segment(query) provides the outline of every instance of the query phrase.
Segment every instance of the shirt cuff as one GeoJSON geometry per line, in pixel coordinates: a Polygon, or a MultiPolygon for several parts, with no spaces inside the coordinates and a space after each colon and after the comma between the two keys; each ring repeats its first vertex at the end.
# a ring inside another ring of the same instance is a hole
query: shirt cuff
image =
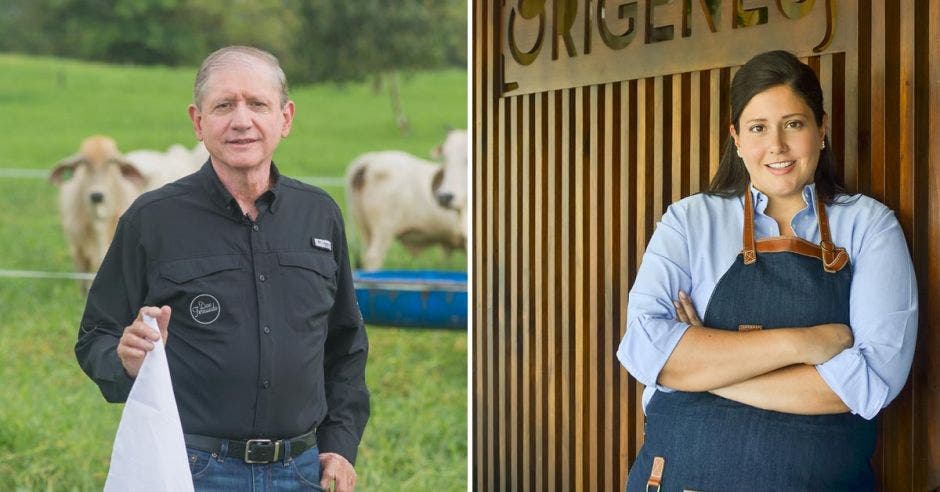
{"type": "Polygon", "coordinates": [[[868,420],[873,419],[884,406],[886,401],[889,390],[888,385],[869,368],[867,362],[859,349],[853,348],[843,351],[825,363],[816,366],[817,371],[827,384],[840,398],[852,412],[868,420]]]}
{"type": "Polygon", "coordinates": [[[358,448],[358,439],[338,427],[322,428],[318,430],[317,437],[318,451],[321,453],[335,453],[340,455],[347,459],[354,466],[358,448]]]}
{"type": "Polygon", "coordinates": [[[115,355],[114,360],[108,360],[110,376],[96,381],[102,394],[109,403],[125,403],[128,397],[135,380],[128,375],[119,359],[115,355]]]}
{"type": "Polygon", "coordinates": [[[638,330],[634,334],[626,336],[618,349],[617,357],[634,378],[646,386],[651,386],[668,392],[673,390],[657,384],[658,376],[673,351],[688,328],[688,324],[672,320],[656,319],[649,319],[645,323],[637,320],[627,330],[638,330]],[[647,323],[659,325],[654,327],[646,327],[647,323]],[[664,334],[655,339],[652,334],[664,334]]]}

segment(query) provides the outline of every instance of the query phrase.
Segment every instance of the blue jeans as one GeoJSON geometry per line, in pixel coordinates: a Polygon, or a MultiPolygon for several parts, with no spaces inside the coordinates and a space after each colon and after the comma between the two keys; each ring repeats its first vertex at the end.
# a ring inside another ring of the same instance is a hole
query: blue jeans
{"type": "Polygon", "coordinates": [[[297,457],[266,464],[248,464],[238,458],[223,456],[224,452],[222,454],[187,448],[187,452],[195,490],[199,492],[222,492],[249,491],[254,492],[279,491],[323,491],[319,485],[320,477],[319,452],[317,446],[307,450],[297,457]]]}

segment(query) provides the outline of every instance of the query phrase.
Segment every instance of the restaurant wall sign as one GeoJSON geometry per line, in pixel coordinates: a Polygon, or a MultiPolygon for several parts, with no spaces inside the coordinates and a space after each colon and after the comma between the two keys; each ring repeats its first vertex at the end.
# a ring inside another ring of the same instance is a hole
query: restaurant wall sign
{"type": "Polygon", "coordinates": [[[502,0],[500,34],[502,46],[501,67],[503,95],[507,96],[742,64],[755,54],[772,49],[784,49],[803,56],[846,51],[855,41],[856,29],[850,21],[857,19],[857,2],[851,0],[502,0]]]}

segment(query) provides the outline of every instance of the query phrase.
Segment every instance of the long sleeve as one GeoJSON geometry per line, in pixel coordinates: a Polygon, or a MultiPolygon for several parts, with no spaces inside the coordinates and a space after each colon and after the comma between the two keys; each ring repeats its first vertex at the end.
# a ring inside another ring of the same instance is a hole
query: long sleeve
{"type": "Polygon", "coordinates": [[[330,314],[328,335],[325,344],[324,375],[328,413],[318,429],[319,452],[336,452],[354,464],[358,448],[370,411],[369,394],[365,381],[365,369],[368,353],[368,342],[365,328],[356,299],[343,226],[339,223],[335,234],[338,269],[337,276],[337,289],[333,308],[330,314]]]}
{"type": "Polygon", "coordinates": [[[823,379],[853,412],[870,420],[901,391],[909,374],[914,351],[918,319],[917,288],[913,268],[903,233],[893,213],[885,207],[880,207],[880,215],[871,219],[871,225],[864,228],[864,235],[856,243],[860,245],[858,252],[852,259],[853,274],[850,303],[850,321],[855,339],[853,347],[847,349],[817,368],[823,379]]]}
{"type": "Polygon", "coordinates": [[[117,345],[125,327],[130,324],[136,315],[136,306],[140,306],[146,289],[146,258],[140,246],[138,230],[125,217],[120,220],[113,240],[91,287],[79,329],[75,352],[81,368],[98,386],[106,400],[113,403],[125,402],[134,380],[127,375],[116,353],[117,345]]]}
{"type": "Polygon", "coordinates": [[[626,332],[617,352],[618,359],[634,378],[648,386],[654,386],[661,370],[688,327],[686,323],[677,322],[673,302],[680,290],[691,292],[692,283],[688,241],[685,235],[680,216],[682,212],[679,206],[671,205],[657,226],[646,250],[635,281],[629,295],[626,332]]]}

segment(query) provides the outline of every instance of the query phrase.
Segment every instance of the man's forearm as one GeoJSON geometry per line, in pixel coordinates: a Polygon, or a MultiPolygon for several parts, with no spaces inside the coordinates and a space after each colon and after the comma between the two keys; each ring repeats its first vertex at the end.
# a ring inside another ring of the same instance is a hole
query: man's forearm
{"type": "Polygon", "coordinates": [[[321,452],[334,452],[343,456],[351,463],[355,463],[359,443],[370,412],[369,395],[365,382],[365,367],[368,356],[368,343],[364,325],[357,323],[343,326],[336,325],[325,345],[325,394],[328,408],[328,412],[318,431],[321,452]]]}
{"type": "Polygon", "coordinates": [[[75,352],[82,369],[98,386],[106,400],[113,403],[121,403],[126,401],[134,380],[128,376],[115,352],[117,341],[109,335],[88,334],[78,340],[75,348],[75,352]]]}
{"type": "Polygon", "coordinates": [[[736,383],[709,391],[722,397],[762,409],[795,414],[813,415],[842,413],[849,412],[848,408],[824,381],[813,365],[799,364],[786,367],[736,383]]]}

